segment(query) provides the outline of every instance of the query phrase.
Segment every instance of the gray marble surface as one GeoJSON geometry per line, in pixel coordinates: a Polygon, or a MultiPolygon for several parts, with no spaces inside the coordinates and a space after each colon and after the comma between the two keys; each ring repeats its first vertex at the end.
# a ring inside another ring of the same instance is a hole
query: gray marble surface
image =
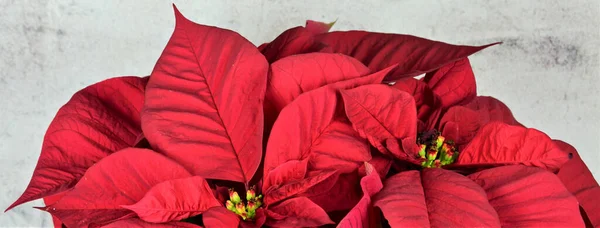
{"type": "MultiPolygon", "coordinates": [[[[461,0],[427,1],[419,0],[321,1],[236,1],[174,1],[185,15],[196,22],[228,28],[237,31],[257,44],[270,40],[286,28],[303,24],[305,19],[330,21],[338,19],[335,30],[357,29],[409,34],[452,43],[477,45],[504,40],[504,45],[491,48],[471,57],[480,94],[494,96],[504,101],[513,111],[518,120],[528,126],[542,130],[552,137],[562,139],[575,145],[596,176],[600,176],[600,98],[600,59],[600,0],[505,0],[501,1],[461,0]]],[[[148,75],[170,36],[175,22],[169,1],[114,1],[0,0],[0,95],[1,99],[0,124],[0,208],[4,209],[22,193],[28,182],[38,157],[43,135],[58,108],[66,102],[74,92],[89,84],[114,76],[125,75],[148,75]]],[[[42,203],[38,201],[26,204],[0,216],[0,227],[44,227],[52,225],[48,215],[31,207],[42,203]]]]}

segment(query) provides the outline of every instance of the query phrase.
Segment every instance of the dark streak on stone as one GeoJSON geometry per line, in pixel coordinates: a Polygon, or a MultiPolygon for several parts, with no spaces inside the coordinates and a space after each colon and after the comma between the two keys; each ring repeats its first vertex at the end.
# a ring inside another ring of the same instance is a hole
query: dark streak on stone
{"type": "MultiPolygon", "coordinates": [[[[550,36],[540,38],[516,38],[512,37],[506,38],[500,38],[490,39],[494,42],[499,41],[503,42],[499,48],[504,48],[510,50],[523,52],[535,62],[545,67],[565,67],[571,70],[579,65],[585,57],[581,48],[577,45],[563,41],[560,37],[550,36]]],[[[492,49],[497,51],[500,49],[496,48],[492,49]]]]}
{"type": "Polygon", "coordinates": [[[32,33],[30,32],[37,33],[44,33],[46,30],[46,28],[42,26],[23,26],[23,31],[26,33],[32,33]]]}

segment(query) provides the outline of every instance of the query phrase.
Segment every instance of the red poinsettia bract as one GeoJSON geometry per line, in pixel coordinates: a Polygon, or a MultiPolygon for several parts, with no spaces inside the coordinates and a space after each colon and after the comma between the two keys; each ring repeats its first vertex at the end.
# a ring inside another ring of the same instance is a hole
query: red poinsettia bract
{"type": "Polygon", "coordinates": [[[99,82],[76,93],[59,111],[47,130],[39,160],[28,188],[9,209],[32,200],[43,198],[47,206],[39,209],[51,212],[57,226],[78,227],[307,227],[333,226],[344,227],[479,227],[524,226],[560,227],[600,226],[599,205],[600,188],[574,148],[517,122],[506,105],[491,97],[477,96],[475,78],[467,56],[495,44],[480,46],[453,45],[412,36],[358,31],[328,32],[333,24],[308,21],[306,26],[291,28],[272,41],[256,47],[234,31],[193,23],[175,9],[175,30],[149,77],[118,77],[99,82]],[[413,78],[426,73],[422,79],[413,78]]]}

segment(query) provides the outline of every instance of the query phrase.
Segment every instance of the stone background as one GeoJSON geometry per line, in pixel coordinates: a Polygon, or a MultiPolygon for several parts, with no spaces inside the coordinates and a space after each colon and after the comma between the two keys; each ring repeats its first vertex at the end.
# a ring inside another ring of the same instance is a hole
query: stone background
{"type": "MultiPolygon", "coordinates": [[[[305,19],[329,21],[339,20],[333,30],[348,30],[353,29],[410,34],[457,44],[479,45],[497,41],[505,41],[503,45],[493,47],[470,57],[477,78],[479,94],[498,97],[511,108],[519,121],[528,126],[540,129],[554,138],[562,139],[574,145],[597,177],[600,175],[600,141],[599,57],[600,49],[600,0],[496,0],[492,1],[470,0],[440,0],[434,1],[412,0],[318,1],[253,0],[185,1],[175,1],[185,16],[199,23],[218,26],[237,31],[256,44],[268,41],[287,28],[304,24],[305,19]]],[[[4,209],[20,195],[28,183],[38,157],[45,130],[58,109],[79,89],[112,76],[149,74],[173,31],[174,19],[170,1],[152,1],[142,0],[116,1],[0,0],[0,108],[0,209],[4,209]]],[[[20,206],[0,216],[0,226],[51,226],[48,214],[31,208],[42,203],[38,201],[20,206]]]]}

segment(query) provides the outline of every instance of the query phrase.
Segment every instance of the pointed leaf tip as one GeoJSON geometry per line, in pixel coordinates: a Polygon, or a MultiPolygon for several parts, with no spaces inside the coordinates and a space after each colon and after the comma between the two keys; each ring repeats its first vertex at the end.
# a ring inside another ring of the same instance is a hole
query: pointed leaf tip
{"type": "Polygon", "coordinates": [[[189,21],[179,10],[174,3],[172,4],[175,16],[176,25],[182,22],[189,22],[189,21]]]}

